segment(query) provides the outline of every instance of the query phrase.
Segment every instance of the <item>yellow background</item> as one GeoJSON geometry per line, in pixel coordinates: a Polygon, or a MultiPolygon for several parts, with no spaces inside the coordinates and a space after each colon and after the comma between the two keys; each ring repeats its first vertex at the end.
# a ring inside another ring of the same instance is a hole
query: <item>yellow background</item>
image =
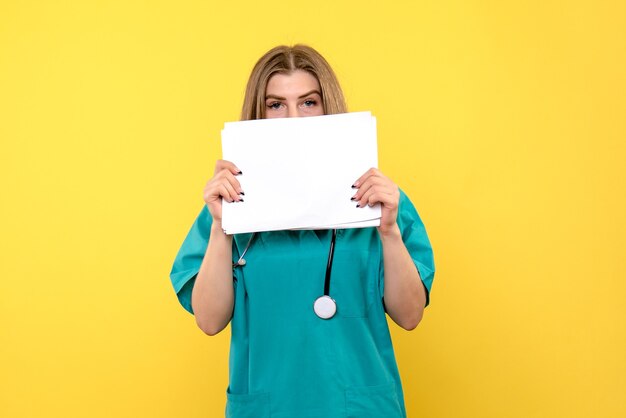
{"type": "Polygon", "coordinates": [[[352,110],[371,110],[379,119],[380,168],[409,194],[425,221],[435,251],[437,270],[430,306],[420,327],[409,333],[391,324],[410,417],[626,417],[626,168],[626,7],[622,1],[404,1],[258,2],[162,1],[1,1],[0,6],[0,417],[223,417],[230,331],[207,338],[176,300],[168,276],[173,257],[202,205],[201,192],[220,153],[220,130],[224,123],[238,118],[245,83],[255,59],[275,44],[305,42],[319,49],[336,69],[352,110]]]}

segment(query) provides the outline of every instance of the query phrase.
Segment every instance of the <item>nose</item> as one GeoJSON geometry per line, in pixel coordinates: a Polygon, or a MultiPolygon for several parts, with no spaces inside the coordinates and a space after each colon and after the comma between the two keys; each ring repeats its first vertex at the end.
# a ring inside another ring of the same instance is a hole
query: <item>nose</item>
{"type": "Polygon", "coordinates": [[[296,106],[289,106],[288,111],[288,115],[286,116],[290,118],[294,117],[298,117],[300,116],[298,107],[296,106]]]}

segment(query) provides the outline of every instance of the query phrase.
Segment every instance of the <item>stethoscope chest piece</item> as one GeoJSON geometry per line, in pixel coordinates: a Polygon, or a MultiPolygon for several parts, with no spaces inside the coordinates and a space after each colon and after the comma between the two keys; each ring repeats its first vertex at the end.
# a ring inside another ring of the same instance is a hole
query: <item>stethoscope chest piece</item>
{"type": "Polygon", "coordinates": [[[337,308],[336,302],[328,295],[324,295],[316,299],[314,303],[314,311],[317,316],[322,319],[330,319],[335,315],[337,308]]]}

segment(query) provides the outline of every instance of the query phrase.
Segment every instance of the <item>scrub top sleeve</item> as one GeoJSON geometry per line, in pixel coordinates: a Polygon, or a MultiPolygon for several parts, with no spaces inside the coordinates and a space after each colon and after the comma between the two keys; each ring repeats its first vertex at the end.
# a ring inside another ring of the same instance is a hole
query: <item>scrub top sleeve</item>
{"type": "Polygon", "coordinates": [[[199,270],[207,248],[212,224],[212,218],[206,205],[204,205],[187,235],[174,261],[170,276],[173,287],[182,306],[189,312],[193,314],[191,303],[191,296],[196,276],[199,270]]]}
{"type": "MultiPolygon", "coordinates": [[[[433,251],[430,243],[423,223],[412,203],[404,192],[400,189],[400,195],[397,219],[397,223],[400,229],[404,243],[419,272],[423,284],[426,291],[426,306],[429,305],[431,290],[435,271],[433,251]]],[[[384,295],[384,269],[382,265],[380,269],[381,273],[380,288],[381,295],[384,295]]]]}

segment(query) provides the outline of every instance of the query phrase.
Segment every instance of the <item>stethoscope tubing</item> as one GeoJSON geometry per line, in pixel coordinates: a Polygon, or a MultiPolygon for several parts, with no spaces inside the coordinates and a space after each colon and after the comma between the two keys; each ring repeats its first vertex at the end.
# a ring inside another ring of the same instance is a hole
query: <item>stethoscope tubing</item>
{"type": "Polygon", "coordinates": [[[332,237],[330,246],[328,259],[325,278],[324,291],[324,296],[329,296],[329,291],[331,274],[332,266],[334,255],[334,249],[336,240],[337,230],[333,229],[332,233],[332,237]]]}

